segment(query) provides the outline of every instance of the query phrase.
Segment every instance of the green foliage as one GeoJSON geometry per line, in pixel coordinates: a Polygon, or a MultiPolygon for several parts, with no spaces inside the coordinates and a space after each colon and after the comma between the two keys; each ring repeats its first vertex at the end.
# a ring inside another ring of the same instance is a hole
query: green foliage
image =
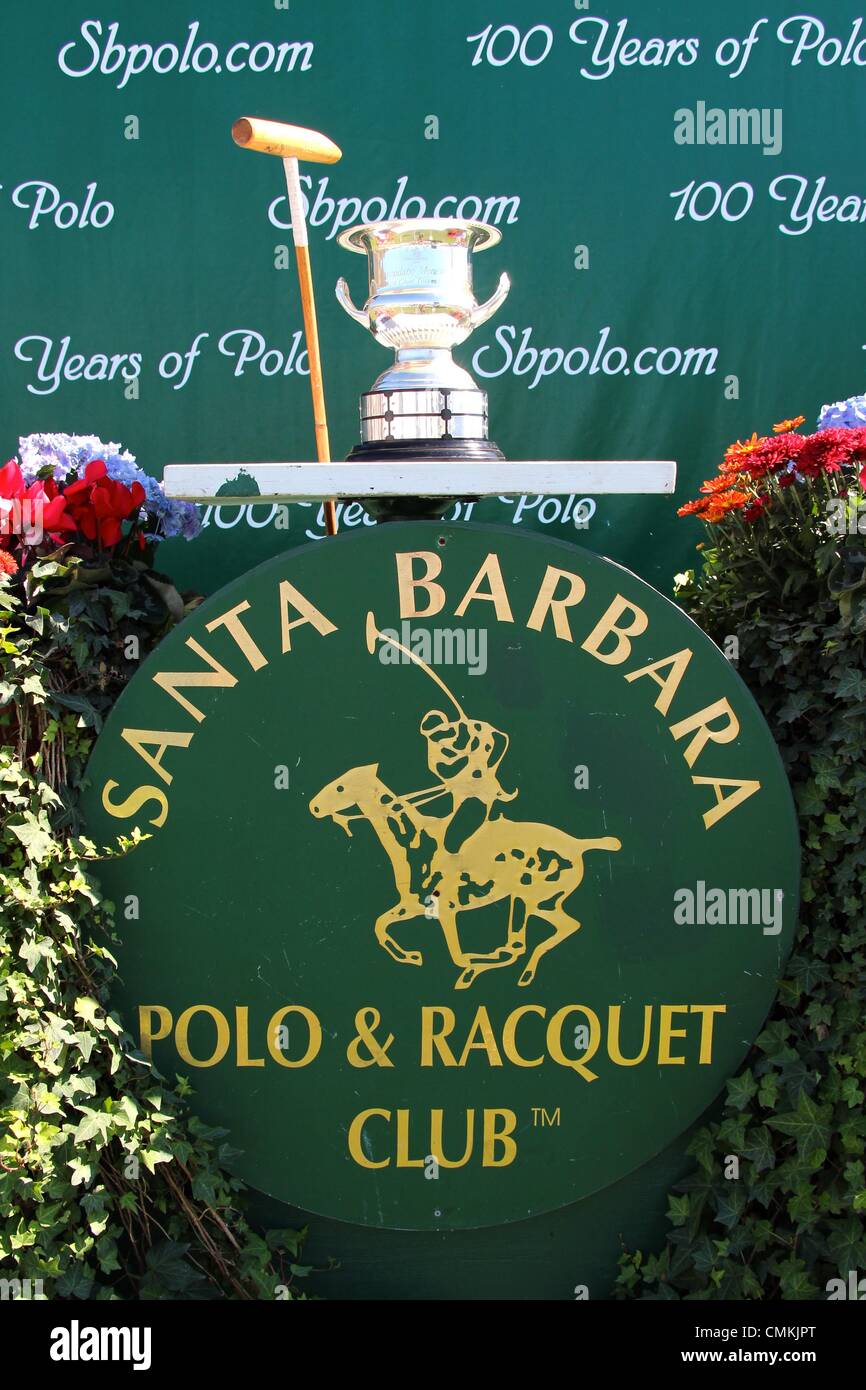
{"type": "MultiPolygon", "coordinates": [[[[660,1299],[824,1299],[827,1281],[866,1268],[866,1112],[863,1105],[866,1088],[866,755],[866,543],[860,534],[833,535],[825,522],[827,489],[824,479],[796,488],[797,529],[776,525],[750,531],[734,518],[714,528],[701,573],[678,576],[678,599],[724,650],[737,638],[740,672],[760,704],[778,743],[797,803],[803,851],[802,902],[798,933],[774,1008],[740,1075],[728,1083],[722,1119],[696,1132],[689,1147],[697,1168],[670,1199],[671,1230],[663,1253],[646,1259],[638,1252],[624,1256],[617,1288],[621,1296],[660,1299]],[[740,1157],[739,1180],[724,1176],[727,1155],[740,1157]]],[[[852,492],[849,510],[862,501],[852,492]]]]}
{"type": "Polygon", "coordinates": [[[96,569],[61,551],[0,582],[0,1118],[0,1279],[41,1281],[42,1296],[66,1299],[297,1298],[293,1288],[302,1233],[287,1230],[258,1236],[242,1217],[243,1186],[231,1171],[233,1152],[224,1131],[204,1126],[188,1109],[189,1086],[181,1077],[173,1087],[142,1059],[111,1008],[115,937],[111,904],[102,899],[93,870],[99,858],[135,849],[130,840],[102,852],[76,832],[76,799],[94,735],[125,681],[152,647],[185,607],[175,589],[140,562],[112,560],[96,569]]]}

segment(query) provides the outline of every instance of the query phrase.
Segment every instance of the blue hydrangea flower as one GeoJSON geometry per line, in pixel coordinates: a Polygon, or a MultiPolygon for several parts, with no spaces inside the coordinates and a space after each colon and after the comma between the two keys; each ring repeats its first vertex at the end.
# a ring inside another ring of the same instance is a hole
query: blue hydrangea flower
{"type": "Polygon", "coordinates": [[[831,428],[850,428],[866,426],[866,396],[856,396],[845,400],[823,406],[819,416],[817,427],[819,431],[831,428]]]}
{"type": "Polygon", "coordinates": [[[19,439],[19,460],[22,474],[29,484],[45,467],[50,467],[55,481],[62,485],[71,473],[82,477],[89,461],[99,458],[105,460],[108,476],[128,486],[135,482],[140,483],[145,493],[145,507],[152,529],[152,539],[158,539],[182,536],[188,540],[195,538],[201,530],[200,509],[194,504],[167,498],[161,483],[138,466],[133,455],[116,443],[103,441],[97,437],[47,433],[30,435],[19,439]]]}

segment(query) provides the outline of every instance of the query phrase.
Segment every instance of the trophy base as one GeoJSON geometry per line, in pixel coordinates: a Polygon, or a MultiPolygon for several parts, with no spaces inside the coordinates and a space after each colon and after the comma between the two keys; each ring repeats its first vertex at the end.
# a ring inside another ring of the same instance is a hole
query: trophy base
{"type": "Polygon", "coordinates": [[[429,440],[486,440],[488,433],[487,393],[475,387],[470,377],[449,358],[448,367],[464,376],[469,385],[450,386],[439,383],[419,386],[408,370],[408,365],[399,362],[380,377],[372,390],[363,394],[360,399],[361,439],[363,443],[419,442],[429,440]]]}
{"type": "MultiPolygon", "coordinates": [[[[449,438],[372,442],[357,444],[345,460],[353,463],[386,461],[393,463],[422,464],[426,461],[439,463],[472,461],[480,463],[504,460],[505,456],[495,443],[486,439],[473,439],[461,440],[449,438]]],[[[364,510],[378,522],[418,519],[440,519],[459,501],[468,501],[472,498],[402,497],[382,497],[358,499],[364,510]]]]}

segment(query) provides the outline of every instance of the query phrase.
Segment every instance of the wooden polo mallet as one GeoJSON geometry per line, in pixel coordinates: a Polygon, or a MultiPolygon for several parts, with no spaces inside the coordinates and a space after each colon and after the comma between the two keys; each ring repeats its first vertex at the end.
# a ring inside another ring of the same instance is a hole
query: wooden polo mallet
{"type": "MultiPolygon", "coordinates": [[[[232,125],[232,138],[240,147],[282,157],[284,167],[298,272],[307,352],[308,356],[318,462],[331,462],[317,323],[308,238],[299,174],[299,160],[331,164],[339,160],[343,152],[327,136],[315,131],[278,122],[255,118],[240,118],[232,125]]],[[[337,528],[334,500],[324,499],[326,534],[335,535],[337,528]]]]}

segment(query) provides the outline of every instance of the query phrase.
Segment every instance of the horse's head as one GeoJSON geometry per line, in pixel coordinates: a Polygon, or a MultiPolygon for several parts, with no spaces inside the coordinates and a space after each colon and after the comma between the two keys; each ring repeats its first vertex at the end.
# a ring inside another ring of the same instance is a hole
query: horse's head
{"type": "Polygon", "coordinates": [[[353,810],[359,806],[359,798],[371,789],[378,772],[378,764],[372,764],[351,769],[325,786],[310,799],[310,813],[317,818],[329,817],[351,837],[348,821],[353,810]]]}

